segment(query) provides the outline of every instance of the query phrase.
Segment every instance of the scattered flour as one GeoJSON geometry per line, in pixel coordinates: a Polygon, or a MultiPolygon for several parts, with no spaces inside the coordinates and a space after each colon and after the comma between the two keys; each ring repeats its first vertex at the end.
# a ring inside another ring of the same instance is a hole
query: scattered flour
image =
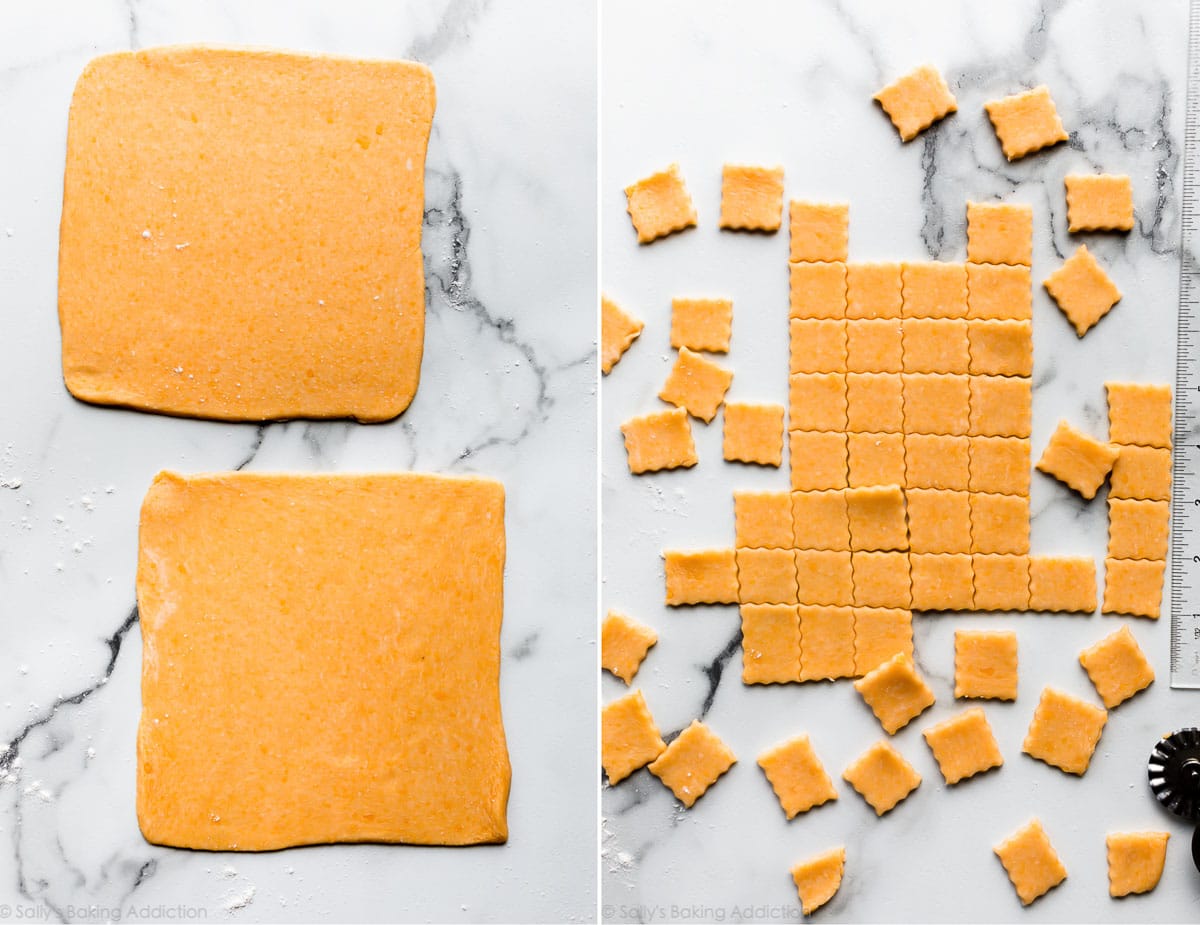
{"type": "Polygon", "coordinates": [[[231,891],[227,893],[223,900],[223,908],[228,912],[234,912],[249,906],[253,901],[256,892],[254,885],[247,885],[242,891],[231,891]]]}

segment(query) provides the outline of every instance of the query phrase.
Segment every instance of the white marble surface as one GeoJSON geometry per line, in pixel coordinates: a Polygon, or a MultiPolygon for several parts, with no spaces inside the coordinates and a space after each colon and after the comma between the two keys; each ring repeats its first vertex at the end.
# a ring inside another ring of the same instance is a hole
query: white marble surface
{"type": "Polygon", "coordinates": [[[0,832],[0,918],[93,921],[147,917],[214,921],[587,920],[595,917],[595,821],[594,745],[595,323],[595,22],[593,11],[555,2],[492,5],[482,2],[258,2],[254,3],[80,2],[0,5],[0,412],[0,832]],[[134,737],[139,707],[140,639],[133,608],[137,508],[154,472],[165,466],[194,471],[236,467],[265,470],[478,472],[507,485],[509,547],[503,632],[502,702],[513,768],[508,845],[463,849],[336,845],[253,855],[195,853],[150,846],[140,837],[134,813],[134,737]],[[180,420],[82,405],[70,399],[60,379],[56,292],[57,235],[68,101],[74,81],[92,55],[118,50],[181,42],[234,43],[426,61],[434,71],[439,96],[428,161],[424,247],[429,289],[426,343],[420,388],[408,412],[387,425],[299,422],[261,427],[180,420]]]}
{"type": "MultiPolygon", "coordinates": [[[[741,759],[690,811],[645,770],[602,794],[602,913],[612,920],[798,920],[800,912],[788,868],[810,853],[844,842],[849,860],[841,892],[814,918],[829,921],[1194,921],[1200,882],[1189,856],[1190,828],[1159,809],[1146,784],[1146,758],[1159,735],[1200,718],[1200,694],[1167,688],[1168,622],[1129,621],[1160,677],[1151,689],[1113,712],[1087,776],[1075,779],[1021,754],[1020,745],[1040,690],[1048,682],[1095,700],[1076,653],[1122,623],[1120,618],[1023,615],[917,617],[914,644],[939,703],[894,739],[925,779],[918,791],[882,820],[840,779],[840,799],[787,823],[755,760],[757,753],[792,734],[807,730],[833,777],[882,733],[848,682],[748,688],[741,684],[738,616],[734,607],[664,608],[661,549],[731,545],[733,488],[786,488],[787,472],[723,463],[719,422],[696,426],[698,468],[635,478],[626,471],[619,423],[661,405],[655,396],[669,367],[669,301],[676,294],[729,294],[734,300],[731,398],[787,401],[787,233],[769,237],[718,232],[720,166],[727,161],[784,165],[788,196],[851,202],[851,259],[964,259],[966,199],[999,196],[1032,203],[1035,211],[1035,375],[1033,447],[1038,454],[1060,416],[1105,434],[1104,379],[1170,381],[1173,371],[1186,5],[1110,2],[725,4],[688,2],[653,5],[606,2],[601,42],[607,66],[602,78],[602,287],[647,323],[643,335],[602,385],[603,608],[617,607],[656,627],[661,637],[636,678],[664,732],[674,732],[701,715],[741,759]],[[1006,760],[1003,768],[948,790],[920,736],[920,728],[953,712],[953,631],[962,627],[1013,627],[1020,643],[1021,681],[1016,703],[985,703],[1006,760]],[[1110,316],[1080,341],[1038,285],[1078,240],[1095,250],[1126,294],[1110,316]],[[1012,165],[1004,161],[981,104],[1040,82],[1048,83],[1072,140],[1012,165]],[[699,209],[700,228],[639,248],[624,212],[624,185],[677,159],[699,209]],[[960,112],[906,146],[870,97],[886,81],[928,59],[942,69],[958,98],[960,112]],[[1067,235],[1062,176],[1075,168],[1131,174],[1139,223],[1131,235],[1067,235]],[[1063,885],[1023,911],[991,847],[1035,813],[1042,819],[1070,874],[1063,885]],[[1104,833],[1146,827],[1173,832],[1163,881],[1152,895],[1115,901],[1107,896],[1104,833]]],[[[1033,551],[1104,555],[1105,499],[1085,503],[1045,476],[1033,474],[1033,551]]],[[[608,702],[626,689],[606,674],[601,699],[608,702]]]]}

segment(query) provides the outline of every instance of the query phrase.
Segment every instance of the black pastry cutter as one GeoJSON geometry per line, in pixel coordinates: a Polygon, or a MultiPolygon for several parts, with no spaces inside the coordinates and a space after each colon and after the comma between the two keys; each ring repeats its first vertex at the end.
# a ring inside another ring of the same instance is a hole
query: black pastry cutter
{"type": "MultiPolygon", "coordinates": [[[[1149,784],[1159,802],[1170,812],[1194,823],[1200,823],[1200,728],[1185,728],[1161,738],[1151,754],[1148,764],[1149,784]]],[[[1194,864],[1200,871],[1200,824],[1198,824],[1192,837],[1192,855],[1194,864]]]]}

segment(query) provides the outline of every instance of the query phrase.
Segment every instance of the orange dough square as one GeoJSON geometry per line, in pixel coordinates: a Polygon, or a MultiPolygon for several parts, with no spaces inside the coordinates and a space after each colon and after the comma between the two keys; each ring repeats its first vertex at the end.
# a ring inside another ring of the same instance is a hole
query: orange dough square
{"type": "Polygon", "coordinates": [[[903,321],[903,368],[905,372],[928,373],[967,373],[970,362],[967,328],[967,323],[964,319],[908,318],[903,321]]]}
{"type": "Polygon", "coordinates": [[[1030,559],[1029,555],[975,554],[971,556],[974,575],[974,609],[982,611],[1008,610],[1023,611],[1030,609],[1030,559]]]}
{"type": "Polygon", "coordinates": [[[666,603],[671,606],[693,604],[717,604],[738,603],[738,578],[735,551],[731,549],[690,551],[668,550],[663,552],[666,589],[666,603]]]}
{"type": "Polygon", "coordinates": [[[839,373],[814,373],[810,374],[794,374],[789,377],[789,429],[812,431],[844,431],[846,427],[846,376],[839,373]]]}
{"type": "Polygon", "coordinates": [[[979,554],[1028,554],[1030,547],[1030,511],[1029,500],[1026,496],[983,493],[970,493],[971,552],[979,554]]]}
{"type": "Polygon", "coordinates": [[[1009,631],[955,630],[955,698],[1016,700],[1018,688],[1018,649],[1016,633],[1009,631]]]}
{"type": "Polygon", "coordinates": [[[1132,185],[1128,175],[1079,175],[1067,174],[1065,180],[1069,232],[1108,230],[1130,231],[1134,225],[1134,211],[1132,185]]]}
{"type": "Polygon", "coordinates": [[[848,367],[846,322],[842,320],[824,319],[791,319],[790,323],[789,373],[845,373],[848,367]]]}
{"type": "Polygon", "coordinates": [[[795,548],[848,551],[850,547],[849,524],[844,489],[817,491],[799,491],[791,493],[791,511],[793,530],[793,544],[795,548]]]}
{"type": "Polygon", "coordinates": [[[1092,613],[1097,609],[1095,561],[1086,557],[1032,556],[1030,560],[1030,610],[1039,611],[1092,613]]]}
{"type": "Polygon", "coordinates": [[[792,604],[797,602],[797,590],[794,552],[789,549],[738,548],[736,552],[740,603],[778,604],[792,604]]]}
{"type": "Polygon", "coordinates": [[[1051,687],[1045,687],[1036,708],[1022,748],[1025,753],[1065,772],[1082,775],[1087,769],[1107,719],[1107,712],[1103,709],[1051,687]]]}
{"type": "Polygon", "coordinates": [[[854,551],[852,555],[852,563],[854,594],[854,603],[860,607],[885,608],[909,608],[911,604],[910,572],[908,555],[904,552],[884,551],[854,551]]]}
{"type": "Polygon", "coordinates": [[[974,491],[1028,495],[1030,490],[1030,467],[1031,457],[1029,440],[1021,437],[973,436],[969,438],[970,450],[970,473],[969,488],[974,491]]]}
{"type": "Polygon", "coordinates": [[[974,436],[994,436],[1029,437],[1031,432],[1032,410],[1032,388],[1031,379],[1024,377],[990,376],[971,376],[970,381],[970,434],[974,436]]]}
{"type": "Polygon", "coordinates": [[[790,245],[790,262],[828,262],[844,264],[848,256],[849,204],[810,203],[794,200],[789,203],[790,245]]]}
{"type": "Polygon", "coordinates": [[[857,373],[899,373],[903,370],[904,355],[901,320],[897,318],[881,318],[877,319],[857,319],[846,322],[846,370],[857,373]]]}
{"type": "Polygon", "coordinates": [[[722,229],[776,232],[782,223],[783,190],[784,172],[782,167],[769,168],[765,167],[727,164],[723,166],[722,179],[721,206],[719,225],[722,229]]]}
{"type": "MultiPolygon", "coordinates": [[[[851,554],[846,551],[800,549],[795,551],[795,557],[798,588],[798,599],[802,604],[848,606],[853,601],[853,586],[851,554]]],[[[807,649],[804,632],[804,617],[803,610],[801,615],[802,633],[802,645],[807,649]]],[[[852,635],[850,641],[851,653],[853,648],[852,635]]]]}
{"type": "Polygon", "coordinates": [[[846,264],[839,262],[801,262],[789,264],[790,300],[789,317],[797,319],[844,319],[846,308],[846,264]]]}
{"type": "Polygon", "coordinates": [[[990,769],[1002,766],[1003,760],[999,747],[985,713],[980,707],[972,707],[923,730],[923,735],[933,754],[947,785],[952,785],[990,769]]]}
{"type": "Polygon", "coordinates": [[[800,676],[802,681],[835,679],[855,676],[854,614],[852,608],[845,606],[819,606],[802,604],[799,608],[801,635],[801,657],[800,676]]]}
{"type": "Polygon", "coordinates": [[[1033,369],[1033,352],[1032,323],[1027,320],[986,320],[969,320],[968,329],[970,360],[969,371],[973,374],[1012,376],[1031,376],[1033,369]]]}
{"type": "Polygon", "coordinates": [[[1155,679],[1154,671],[1127,624],[1081,652],[1079,660],[1106,708],[1111,710],[1150,685],[1155,679]]]}
{"type": "Polygon", "coordinates": [[[900,263],[847,263],[847,319],[879,319],[884,318],[899,319],[902,314],[902,268],[900,263]]]}
{"type": "Polygon", "coordinates": [[[1011,161],[1068,139],[1068,135],[1063,126],[1047,87],[1043,85],[1024,92],[986,103],[985,107],[1007,160],[1011,161]]]}
{"type": "Polygon", "coordinates": [[[849,765],[843,773],[844,778],[881,817],[907,797],[921,782],[920,775],[887,740],[880,740],[849,765]]]}
{"type": "Polygon", "coordinates": [[[735,520],[736,547],[793,548],[792,500],[790,492],[763,492],[735,491],[733,495],[735,520]]]}
{"type": "Polygon", "coordinates": [[[970,396],[975,378],[962,375],[906,373],[902,375],[903,383],[904,423],[906,433],[941,434],[960,435],[968,432],[971,410],[970,396]]]}
{"type": "Polygon", "coordinates": [[[1067,873],[1040,822],[1036,817],[993,849],[1000,859],[1023,905],[1028,905],[1066,879],[1067,873]]]}
{"type": "Polygon", "coordinates": [[[217,47],[177,46],[104,55],[89,62],[76,84],[70,107],[59,243],[58,308],[62,334],[62,372],[69,392],[81,401],[211,419],[253,421],[303,417],[385,421],[406,410],[418,387],[425,327],[425,277],[421,243],[426,149],[437,96],[431,72],[423,64],[217,47]]]}
{"type": "MultiPolygon", "coordinates": [[[[981,203],[967,201],[967,259],[976,264],[1016,265],[1030,267],[1032,258],[1033,214],[1031,205],[1010,203],[981,203]]],[[[995,315],[975,314],[971,317],[1011,317],[1008,315],[995,315]]],[[[1027,272],[1024,276],[1026,290],[1029,278],[1027,272]]],[[[981,274],[980,279],[992,274],[981,274]]]]}
{"type": "Polygon", "coordinates": [[[1100,442],[1090,436],[1071,427],[1066,421],[1060,420],[1036,466],[1040,470],[1058,479],[1088,499],[1093,498],[1112,468],[1118,455],[1118,450],[1110,444],[1100,442]]]}
{"type": "Polygon", "coordinates": [[[1111,833],[1106,838],[1106,842],[1110,896],[1118,897],[1149,892],[1156,887],[1161,877],[1165,862],[1167,844],[1170,832],[1139,832],[1111,833]]]}
{"type": "Polygon", "coordinates": [[[1083,244],[1057,270],[1044,280],[1043,285],[1081,337],[1106,314],[1122,297],[1122,293],[1083,244]]]}
{"type": "Polygon", "coordinates": [[[1129,444],[1113,444],[1119,454],[1111,472],[1109,497],[1169,501],[1172,476],[1171,450],[1165,448],[1145,447],[1129,444]]]}
{"type": "Polygon", "coordinates": [[[730,345],[733,307],[732,300],[725,298],[672,298],[670,345],[676,349],[686,348],[695,351],[727,353],[730,345]]]}
{"type": "Polygon", "coordinates": [[[903,296],[902,314],[903,318],[965,318],[967,313],[967,282],[965,264],[938,262],[904,263],[902,268],[903,296]]]}
{"type": "Polygon", "coordinates": [[[658,636],[654,630],[616,611],[609,611],[602,625],[601,638],[601,666],[629,685],[650,647],[656,644],[658,636]]]}
{"type": "Polygon", "coordinates": [[[848,438],[848,460],[849,466],[848,483],[851,488],[891,484],[900,485],[905,482],[905,467],[904,436],[898,433],[849,433],[848,438]]]}
{"type": "Polygon", "coordinates": [[[935,702],[934,694],[917,671],[910,656],[902,653],[894,656],[853,683],[856,689],[874,713],[887,733],[893,735],[935,702]]]}
{"type": "Polygon", "coordinates": [[[910,489],[905,492],[907,505],[910,550],[915,553],[970,553],[972,545],[972,532],[970,498],[967,492],[930,489],[910,489]]]}
{"type": "Polygon", "coordinates": [[[874,373],[851,373],[846,376],[847,398],[847,428],[853,432],[901,432],[903,428],[903,386],[900,374],[874,373]]]}
{"type": "Polygon", "coordinates": [[[153,844],[209,850],[257,851],[337,841],[456,845],[505,842],[510,772],[500,705],[500,654],[505,553],[505,488],[495,480],[410,473],[363,475],[220,473],[188,476],[160,471],[143,499],[139,525],[137,600],[143,641],[142,710],[137,733],[137,816],[141,832],[153,844]]]}
{"type": "Polygon", "coordinates": [[[846,488],[848,472],[847,442],[845,433],[792,431],[789,435],[790,468],[791,486],[793,490],[803,491],[846,488]]]}
{"type": "Polygon", "coordinates": [[[637,474],[668,469],[694,466],[698,462],[688,416],[684,409],[672,409],[627,420],[621,427],[631,473],[637,474]]]}
{"type": "Polygon", "coordinates": [[[905,447],[906,487],[962,491],[968,488],[970,479],[969,438],[964,436],[916,434],[905,434],[904,439],[905,447]]]}
{"type": "Polygon", "coordinates": [[[711,421],[716,414],[733,379],[733,372],[706,359],[701,355],[682,347],[667,379],[659,394],[659,398],[684,410],[706,423],[711,421]]]}
{"type": "Polygon", "coordinates": [[[743,683],[750,684],[786,683],[799,681],[801,647],[800,626],[797,608],[793,605],[765,604],[743,604],[740,609],[741,614],[743,661],[743,683]]]}
{"type": "Polygon", "coordinates": [[[606,705],[602,711],[601,758],[610,786],[614,785],[659,756],[666,747],[640,690],[636,690],[606,705]]]}
{"type": "Polygon", "coordinates": [[[1169,449],[1172,444],[1171,420],[1172,414],[1172,394],[1170,386],[1158,385],[1105,382],[1109,412],[1110,440],[1115,443],[1165,448],[1169,449]]]}
{"type": "Polygon", "coordinates": [[[956,101],[941,74],[931,65],[922,65],[880,90],[873,98],[878,101],[898,131],[902,141],[907,142],[934,123],[957,110],[956,101]]]}
{"type": "Polygon", "coordinates": [[[612,300],[606,296],[602,298],[601,335],[601,365],[603,374],[607,375],[642,331],[644,326],[642,322],[627,314],[612,300]]]}
{"type": "Polygon", "coordinates": [[[1109,513],[1109,532],[1107,554],[1108,558],[1137,559],[1166,559],[1168,546],[1170,506],[1168,502],[1130,499],[1115,499],[1110,497],[1108,501],[1109,513]]]}
{"type": "Polygon", "coordinates": [[[910,563],[912,590],[912,606],[914,610],[973,610],[973,565],[971,556],[966,554],[915,554],[910,554],[910,563]]]}
{"type": "Polygon", "coordinates": [[[779,744],[758,755],[758,763],[763,770],[788,819],[837,798],[837,793],[829,776],[816,754],[806,733],[779,744]]]}
{"type": "Polygon", "coordinates": [[[845,860],[845,847],[837,847],[810,858],[794,866],[791,871],[801,902],[803,915],[809,915],[829,901],[839,889],[843,876],[845,860]]]}
{"type": "Polygon", "coordinates": [[[987,320],[1006,321],[1030,321],[1032,317],[1032,294],[1031,273],[1029,267],[1024,265],[988,264],[969,263],[967,267],[968,285],[968,319],[979,321],[987,320]]]}
{"type": "Polygon", "coordinates": [[[1103,612],[1148,617],[1156,620],[1160,614],[1166,562],[1161,560],[1131,560],[1110,558],[1105,560],[1105,582],[1103,612]]]}
{"type": "Polygon", "coordinates": [[[779,467],[782,462],[785,410],[782,405],[730,402],[725,404],[723,434],[723,455],[725,460],[779,467]]]}
{"type": "Polygon", "coordinates": [[[847,509],[850,528],[851,550],[896,550],[907,549],[909,544],[905,513],[905,500],[903,492],[897,484],[849,488],[846,493],[847,509]]]}
{"type": "Polygon", "coordinates": [[[695,720],[683,730],[649,766],[648,770],[662,781],[686,807],[690,807],[737,761],[734,753],[702,722],[695,720]]]}
{"type": "Polygon", "coordinates": [[[625,189],[627,197],[627,210],[640,242],[644,244],[697,224],[697,213],[677,164],[673,163],[663,170],[638,181],[625,189]]]}
{"type": "Polygon", "coordinates": [[[912,657],[913,652],[911,611],[905,608],[854,607],[855,675],[862,676],[899,653],[912,657]]]}

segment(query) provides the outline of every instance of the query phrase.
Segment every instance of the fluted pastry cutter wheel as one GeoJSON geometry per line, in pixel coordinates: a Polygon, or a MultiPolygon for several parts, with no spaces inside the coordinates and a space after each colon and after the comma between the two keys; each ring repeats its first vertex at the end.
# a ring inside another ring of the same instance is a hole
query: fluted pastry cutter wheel
{"type": "MultiPolygon", "coordinates": [[[[1158,801],[1171,812],[1194,823],[1200,823],[1200,729],[1189,727],[1177,731],[1162,738],[1152,751],[1148,764],[1149,783],[1158,801]]],[[[1200,871],[1200,824],[1198,824],[1192,839],[1192,855],[1194,864],[1200,871]]]]}

